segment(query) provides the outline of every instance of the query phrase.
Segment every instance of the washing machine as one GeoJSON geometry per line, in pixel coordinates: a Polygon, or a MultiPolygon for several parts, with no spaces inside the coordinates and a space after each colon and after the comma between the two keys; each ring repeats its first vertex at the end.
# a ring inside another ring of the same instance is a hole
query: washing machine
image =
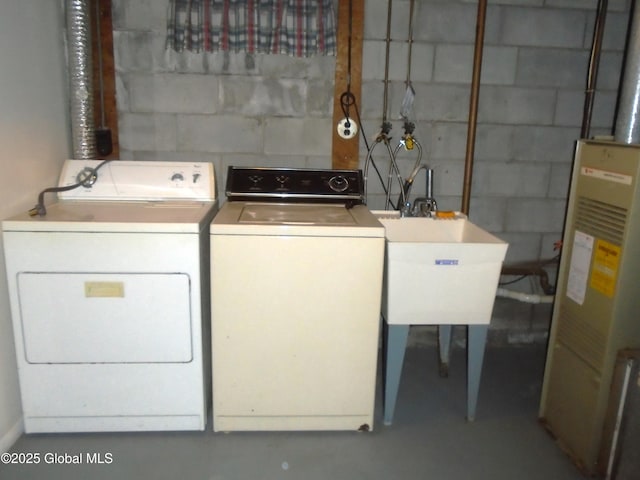
{"type": "Polygon", "coordinates": [[[385,247],[384,228],[363,203],[362,175],[360,171],[231,167],[227,174],[226,201],[211,224],[213,423],[214,431],[258,430],[371,430],[373,426],[382,280],[385,247]]]}
{"type": "Polygon", "coordinates": [[[207,229],[217,209],[214,168],[211,163],[148,162],[119,160],[104,164],[91,160],[72,160],[65,162],[60,181],[59,201],[36,215],[22,214],[2,222],[4,247],[25,428],[26,433],[45,432],[180,430],[205,430],[210,386],[209,238],[207,229]]]}

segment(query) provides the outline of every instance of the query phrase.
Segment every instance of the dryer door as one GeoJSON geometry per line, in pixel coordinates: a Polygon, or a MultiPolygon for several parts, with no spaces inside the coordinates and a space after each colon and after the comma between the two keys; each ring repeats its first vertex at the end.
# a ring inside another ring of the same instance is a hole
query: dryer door
{"type": "Polygon", "coordinates": [[[190,295],[190,280],[188,275],[180,273],[115,273],[20,272],[17,276],[18,293],[26,359],[29,363],[135,363],[191,362],[192,357],[190,295]]]}

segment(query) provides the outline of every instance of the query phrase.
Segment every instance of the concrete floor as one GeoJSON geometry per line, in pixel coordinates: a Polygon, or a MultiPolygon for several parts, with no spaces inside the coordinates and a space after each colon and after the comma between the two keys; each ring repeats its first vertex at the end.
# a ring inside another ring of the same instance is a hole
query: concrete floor
{"type": "Polygon", "coordinates": [[[111,463],[100,465],[75,465],[47,464],[16,466],[0,465],[0,479],[95,479],[263,480],[280,479],[292,480],[421,479],[444,480],[572,480],[584,478],[537,421],[545,353],[544,346],[492,347],[487,349],[480,390],[476,421],[472,423],[465,422],[465,350],[454,347],[449,379],[437,377],[436,348],[410,348],[407,353],[393,426],[382,426],[381,400],[377,402],[376,423],[373,433],[337,432],[214,433],[210,431],[190,433],[56,434],[23,435],[12,449],[16,452],[56,453],[60,455],[99,454],[105,459],[111,456],[111,463]]]}

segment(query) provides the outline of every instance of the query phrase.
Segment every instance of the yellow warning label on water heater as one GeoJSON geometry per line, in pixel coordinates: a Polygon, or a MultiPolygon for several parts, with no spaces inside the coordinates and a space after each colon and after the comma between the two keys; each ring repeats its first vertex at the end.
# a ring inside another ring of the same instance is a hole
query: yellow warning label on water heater
{"type": "Polygon", "coordinates": [[[609,242],[598,239],[595,246],[594,258],[591,273],[590,282],[590,286],[594,289],[604,294],[609,297],[613,297],[615,290],[615,285],[619,266],[619,262],[621,251],[620,247],[609,242]]]}

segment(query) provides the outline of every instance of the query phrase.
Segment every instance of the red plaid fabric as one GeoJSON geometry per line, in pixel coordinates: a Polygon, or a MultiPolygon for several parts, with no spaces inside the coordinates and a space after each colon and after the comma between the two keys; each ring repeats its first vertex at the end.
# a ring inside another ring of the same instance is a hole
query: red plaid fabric
{"type": "Polygon", "coordinates": [[[177,51],[208,52],[225,51],[255,53],[285,54],[298,57],[306,57],[316,55],[336,55],[336,30],[333,0],[170,0],[167,30],[167,47],[177,51]]]}

